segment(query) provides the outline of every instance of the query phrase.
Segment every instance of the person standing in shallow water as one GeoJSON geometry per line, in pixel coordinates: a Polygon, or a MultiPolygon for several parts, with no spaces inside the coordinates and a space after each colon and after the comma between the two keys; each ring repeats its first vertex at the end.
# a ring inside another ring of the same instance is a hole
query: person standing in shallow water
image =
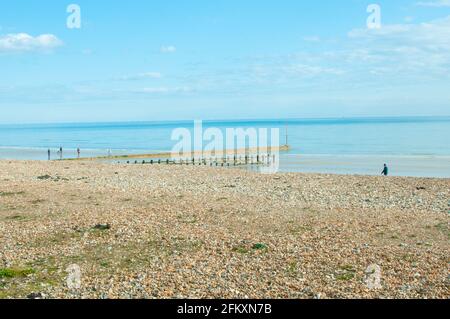
{"type": "Polygon", "coordinates": [[[77,148],[77,155],[79,159],[80,157],[80,152],[81,154],[80,148],[77,148]]]}
{"type": "Polygon", "coordinates": [[[51,152],[49,148],[48,150],[48,159],[50,162],[51,158],[51,152]]]}
{"type": "Polygon", "coordinates": [[[60,160],[62,160],[63,156],[63,149],[61,146],[59,150],[60,160]]]}
{"type": "Polygon", "coordinates": [[[388,164],[384,164],[384,167],[382,172],[381,175],[386,176],[390,175],[389,174],[389,169],[387,165],[388,164]]]}

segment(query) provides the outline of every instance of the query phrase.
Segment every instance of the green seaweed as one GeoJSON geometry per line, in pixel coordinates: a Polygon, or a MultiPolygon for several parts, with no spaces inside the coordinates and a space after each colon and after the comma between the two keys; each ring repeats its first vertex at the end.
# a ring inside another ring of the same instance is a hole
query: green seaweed
{"type": "Polygon", "coordinates": [[[269,247],[265,244],[261,243],[256,243],[258,244],[254,244],[252,248],[254,250],[267,250],[268,248],[269,247]]]}
{"type": "Polygon", "coordinates": [[[25,277],[34,273],[35,273],[35,270],[31,268],[19,269],[21,268],[0,268],[0,278],[12,278],[25,277]]]}

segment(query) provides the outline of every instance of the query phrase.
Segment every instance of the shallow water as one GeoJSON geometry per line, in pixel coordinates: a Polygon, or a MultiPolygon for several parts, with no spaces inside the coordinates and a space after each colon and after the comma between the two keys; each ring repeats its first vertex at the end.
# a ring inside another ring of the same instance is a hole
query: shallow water
{"type": "MultiPolygon", "coordinates": [[[[202,128],[218,127],[223,133],[228,128],[280,128],[280,144],[284,144],[287,132],[290,152],[281,156],[281,171],[379,175],[384,162],[390,165],[392,175],[409,176],[450,177],[450,144],[448,140],[450,133],[450,117],[429,117],[425,118],[374,118],[340,119],[284,120],[245,121],[205,121],[202,128]]],[[[133,154],[170,151],[176,142],[171,140],[172,131],[177,128],[186,128],[193,132],[193,122],[98,123],[17,125],[0,125],[0,159],[24,159],[47,160],[47,149],[51,149],[53,158],[58,158],[57,151],[60,146],[64,148],[63,158],[77,158],[76,148],[81,147],[83,157],[106,156],[111,149],[112,155],[133,154]]]]}
{"type": "Polygon", "coordinates": [[[342,174],[369,175],[381,175],[384,162],[389,165],[390,175],[395,176],[429,177],[450,178],[450,156],[410,156],[388,155],[283,155],[281,159],[280,171],[287,172],[298,172],[319,173],[342,174]]]}

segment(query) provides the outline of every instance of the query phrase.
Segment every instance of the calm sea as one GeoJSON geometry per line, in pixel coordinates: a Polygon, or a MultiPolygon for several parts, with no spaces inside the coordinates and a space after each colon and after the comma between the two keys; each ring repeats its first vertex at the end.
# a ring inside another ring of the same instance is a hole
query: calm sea
{"type": "MultiPolygon", "coordinates": [[[[396,175],[450,177],[450,117],[417,117],[413,118],[376,118],[279,120],[203,121],[203,128],[216,127],[222,130],[229,128],[280,128],[280,144],[285,144],[286,131],[291,151],[282,156],[281,171],[299,171],[333,173],[378,174],[384,161],[395,166],[391,171],[396,175]]],[[[81,147],[83,156],[104,155],[111,149],[113,154],[137,153],[170,151],[175,142],[171,140],[172,131],[179,127],[193,129],[193,122],[126,122],[122,123],[82,123],[62,124],[0,125],[0,159],[32,159],[43,160],[47,158],[47,148],[51,149],[54,154],[59,147],[64,147],[65,157],[76,157],[76,148],[81,147]]]]}

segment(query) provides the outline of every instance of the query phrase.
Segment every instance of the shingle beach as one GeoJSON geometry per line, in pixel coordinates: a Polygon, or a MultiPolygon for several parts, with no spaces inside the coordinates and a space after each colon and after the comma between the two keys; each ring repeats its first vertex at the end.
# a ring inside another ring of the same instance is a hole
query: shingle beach
{"type": "Polygon", "coordinates": [[[167,165],[133,165],[100,163],[93,161],[68,162],[0,161],[0,298],[450,298],[450,292],[450,179],[437,179],[328,175],[295,173],[267,175],[236,169],[167,165]],[[69,285],[68,276],[74,266],[81,270],[81,287],[69,285]],[[375,268],[379,270],[379,282],[374,287],[367,283],[375,268]]]}

